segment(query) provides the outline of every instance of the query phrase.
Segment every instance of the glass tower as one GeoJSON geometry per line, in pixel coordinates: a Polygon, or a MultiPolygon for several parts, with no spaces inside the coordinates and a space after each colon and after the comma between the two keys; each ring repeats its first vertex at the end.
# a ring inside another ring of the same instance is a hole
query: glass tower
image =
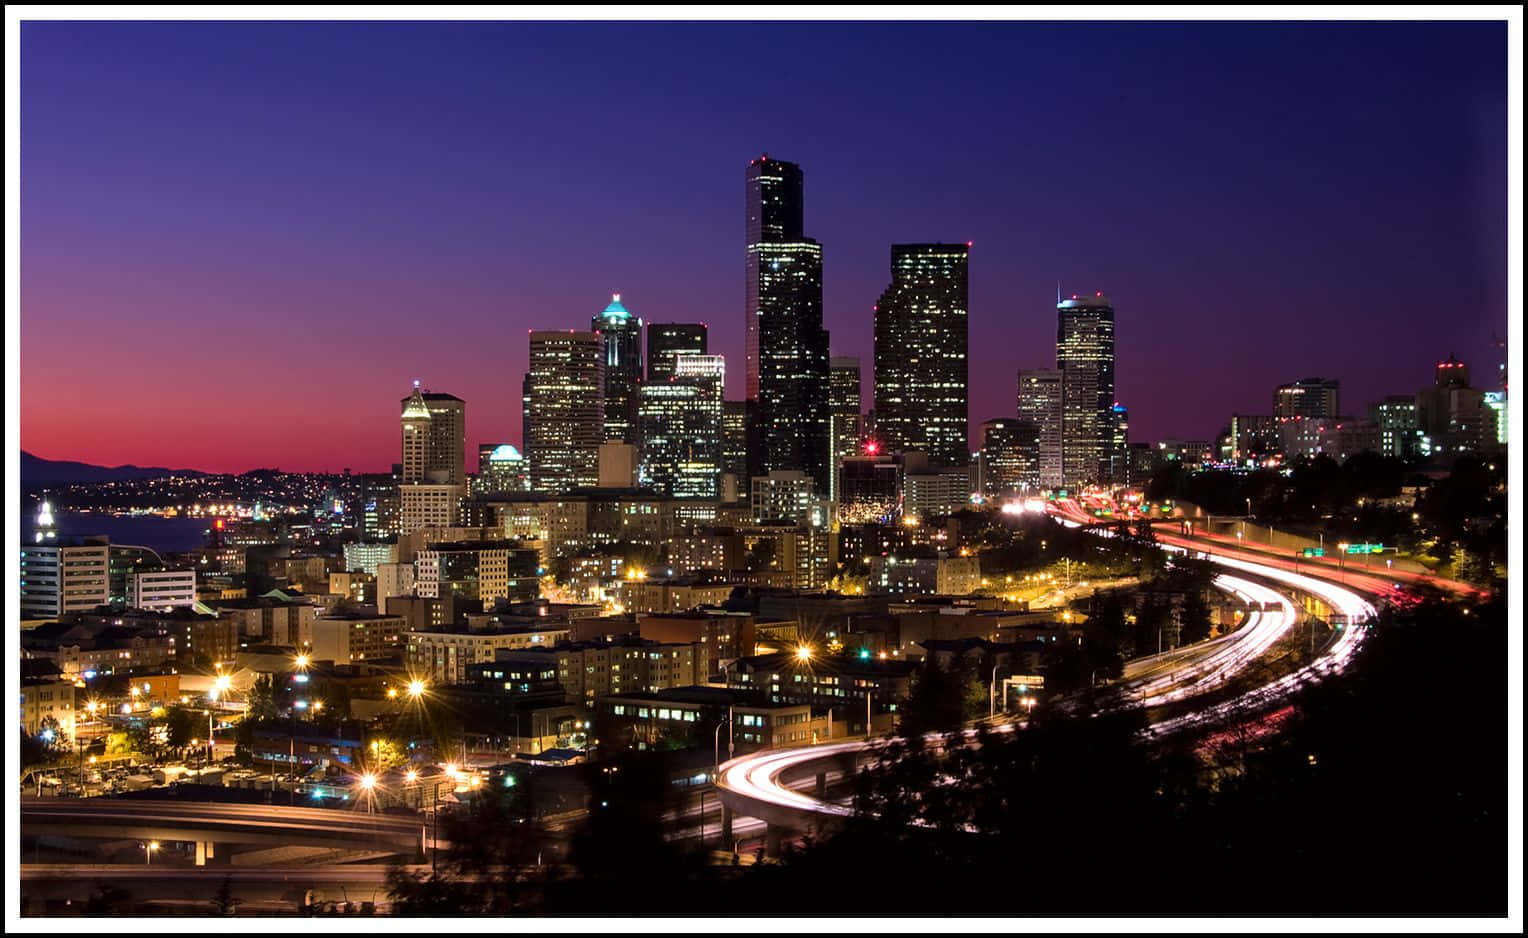
{"type": "Polygon", "coordinates": [[[1064,484],[1069,486],[1106,481],[1110,479],[1115,423],[1113,408],[1115,401],[1115,319],[1113,306],[1101,292],[1091,297],[1072,297],[1058,302],[1057,367],[1062,374],[1062,473],[1064,484]]]}
{"type": "Polygon", "coordinates": [[[917,450],[926,453],[933,467],[960,467],[968,463],[968,244],[893,244],[891,254],[892,281],[875,307],[874,403],[878,435],[884,444],[895,451],[917,450]]]}
{"type": "Polygon", "coordinates": [[[622,305],[619,294],[613,294],[611,303],[591,320],[591,330],[601,334],[604,340],[605,419],[604,424],[606,441],[637,444],[637,421],[638,391],[643,371],[642,348],[642,320],[634,316],[622,305]]]}

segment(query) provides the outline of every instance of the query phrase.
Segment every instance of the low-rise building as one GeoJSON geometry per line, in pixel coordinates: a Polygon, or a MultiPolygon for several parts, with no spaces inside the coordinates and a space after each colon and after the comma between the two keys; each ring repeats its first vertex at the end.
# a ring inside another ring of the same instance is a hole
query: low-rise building
{"type": "Polygon", "coordinates": [[[407,634],[406,664],[414,674],[437,684],[453,684],[466,682],[469,678],[468,669],[472,664],[495,661],[498,651],[551,647],[568,640],[570,633],[567,623],[554,620],[543,625],[508,626],[499,628],[410,630],[407,634]]]}
{"type": "Polygon", "coordinates": [[[341,664],[401,655],[406,648],[404,619],[400,616],[381,614],[374,611],[335,612],[316,617],[312,624],[313,638],[311,654],[315,659],[328,660],[341,664]]]}
{"type": "Polygon", "coordinates": [[[744,754],[762,749],[815,744],[846,733],[846,722],[835,723],[828,707],[814,709],[810,704],[770,703],[759,694],[717,687],[692,686],[652,692],[605,695],[597,699],[594,716],[595,734],[601,750],[640,749],[713,749],[715,759],[727,758],[730,743],[732,754],[744,754]]]}

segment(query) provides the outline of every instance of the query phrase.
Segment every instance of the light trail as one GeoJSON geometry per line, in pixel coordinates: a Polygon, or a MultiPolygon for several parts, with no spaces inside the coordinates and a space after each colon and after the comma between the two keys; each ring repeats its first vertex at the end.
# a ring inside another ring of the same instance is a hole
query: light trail
{"type": "MultiPolygon", "coordinates": [[[[1364,638],[1362,625],[1375,615],[1375,606],[1352,590],[1319,578],[1235,557],[1205,554],[1193,548],[1168,544],[1165,549],[1196,553],[1220,566],[1271,580],[1316,597],[1338,614],[1337,637],[1316,660],[1266,685],[1228,700],[1150,725],[1144,732],[1153,739],[1269,706],[1347,667],[1364,638]]],[[[1118,685],[1125,699],[1118,706],[1134,709],[1179,701],[1225,685],[1230,678],[1268,650],[1295,625],[1298,617],[1292,601],[1274,589],[1231,574],[1220,574],[1214,584],[1256,608],[1245,623],[1229,636],[1204,644],[1205,652],[1167,675],[1135,679],[1118,685]]],[[[850,806],[827,801],[788,788],[779,781],[786,771],[824,759],[872,750],[886,745],[885,741],[859,740],[780,751],[766,751],[725,762],[717,779],[717,789],[772,806],[817,816],[844,817],[852,813],[850,806]]],[[[1070,527],[1081,527],[1092,522],[1057,515],[1057,520],[1070,527]]],[[[1002,733],[1023,725],[1019,721],[994,729],[1002,733]]],[[[963,737],[972,738],[977,731],[966,730],[963,737]]],[[[1114,532],[1099,529],[1106,537],[1114,532]]]]}

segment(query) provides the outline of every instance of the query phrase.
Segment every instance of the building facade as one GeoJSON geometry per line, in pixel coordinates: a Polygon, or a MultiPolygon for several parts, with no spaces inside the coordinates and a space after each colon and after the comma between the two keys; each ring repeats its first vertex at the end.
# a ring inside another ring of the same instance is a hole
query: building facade
{"type": "Polygon", "coordinates": [[[891,251],[892,282],[877,300],[874,317],[874,405],[879,440],[890,449],[924,451],[936,467],[965,466],[969,461],[968,430],[968,244],[893,244],[891,251]]]}
{"type": "Polygon", "coordinates": [[[664,383],[674,376],[674,363],[677,356],[684,355],[708,355],[708,327],[702,323],[650,323],[647,327],[647,350],[646,383],[664,383]]]}
{"type": "Polygon", "coordinates": [[[1062,376],[1062,481],[1068,486],[1110,481],[1114,432],[1113,406],[1115,401],[1115,311],[1107,297],[1097,293],[1091,297],[1074,295],[1057,303],[1057,366],[1062,376]]]}
{"type": "Polygon", "coordinates": [[[189,608],[197,603],[196,574],[195,570],[158,570],[128,574],[126,605],[132,608],[148,610],[159,610],[175,608],[189,608]]]}
{"type": "Polygon", "coordinates": [[[21,550],[20,571],[20,610],[22,619],[54,618],[68,613],[89,611],[108,602],[110,545],[103,543],[25,545],[21,550]]]}
{"type": "Polygon", "coordinates": [[[532,331],[530,335],[530,367],[523,439],[529,464],[532,491],[551,495],[598,484],[598,448],[605,440],[604,364],[605,350],[601,333],[566,331],[532,331]]]}
{"type": "Polygon", "coordinates": [[[723,424],[725,372],[725,357],[682,353],[667,361],[665,370],[668,376],[663,381],[650,381],[642,386],[640,414],[643,442],[639,483],[671,497],[689,499],[714,499],[720,496],[723,464],[723,424]]]}
{"type": "Polygon", "coordinates": [[[1023,369],[1018,372],[1017,411],[1018,419],[1032,424],[1036,429],[1036,473],[1039,487],[1048,490],[1059,489],[1063,484],[1063,387],[1062,372],[1058,369],[1023,369]]]}

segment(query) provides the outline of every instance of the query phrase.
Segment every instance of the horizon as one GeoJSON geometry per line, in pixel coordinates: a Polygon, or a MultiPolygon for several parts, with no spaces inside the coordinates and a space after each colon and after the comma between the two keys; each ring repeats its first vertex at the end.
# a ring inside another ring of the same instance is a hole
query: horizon
{"type": "Polygon", "coordinates": [[[1505,25],[1496,23],[107,23],[23,23],[22,154],[22,447],[39,458],[233,473],[285,465],[292,472],[378,471],[398,460],[397,404],[414,380],[467,401],[467,454],[488,441],[521,444],[518,392],[528,353],[522,329],[583,329],[614,292],[644,322],[708,322],[712,352],[729,358],[728,399],[742,398],[743,197],[746,162],[764,151],[804,170],[807,234],[824,246],[824,319],[834,355],[860,358],[864,406],[872,399],[871,307],[888,281],[892,243],[971,240],[969,426],[1012,414],[1016,370],[1055,365],[1053,291],[1108,294],[1117,310],[1119,402],[1129,408],[1133,440],[1212,439],[1233,413],[1266,414],[1274,385],[1314,374],[1342,382],[1342,412],[1362,418],[1370,401],[1430,385],[1433,363],[1457,353],[1478,387],[1493,388],[1507,322],[1505,25]],[[772,95],[750,96],[745,60],[788,62],[772,95]],[[1206,46],[1238,49],[1236,58],[1199,55],[1206,46]],[[1078,43],[1090,48],[1089,69],[1075,68],[1078,43]]]}

